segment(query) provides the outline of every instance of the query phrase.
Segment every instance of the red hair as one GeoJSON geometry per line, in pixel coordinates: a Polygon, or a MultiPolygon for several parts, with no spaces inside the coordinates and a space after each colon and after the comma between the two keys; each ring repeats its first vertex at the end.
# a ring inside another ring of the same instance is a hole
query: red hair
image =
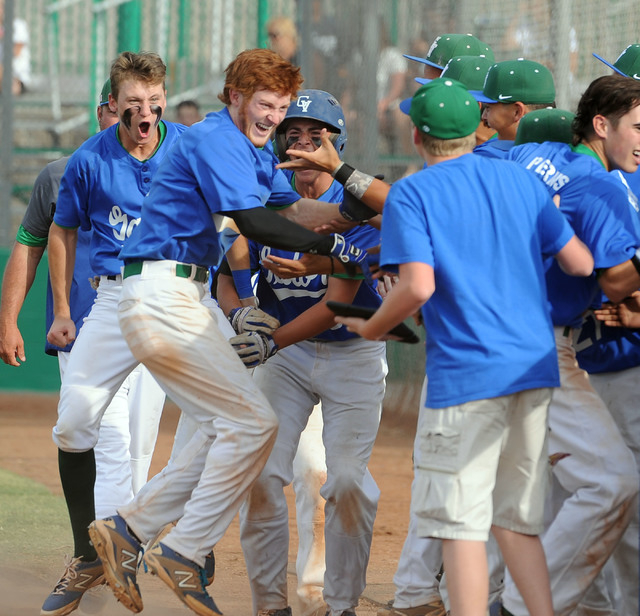
{"type": "Polygon", "coordinates": [[[241,93],[245,99],[250,99],[256,91],[263,90],[273,91],[281,95],[288,95],[293,99],[300,88],[303,78],[300,73],[300,68],[283,59],[276,53],[267,49],[250,49],[242,52],[231,62],[225,70],[226,78],[223,92],[217,96],[226,106],[231,103],[229,92],[233,89],[241,93]]]}

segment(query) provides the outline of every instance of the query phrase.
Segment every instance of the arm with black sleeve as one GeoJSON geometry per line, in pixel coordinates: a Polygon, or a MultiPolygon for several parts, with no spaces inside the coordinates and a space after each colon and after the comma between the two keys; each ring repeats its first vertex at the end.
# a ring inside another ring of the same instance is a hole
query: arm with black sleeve
{"type": "Polygon", "coordinates": [[[337,258],[344,264],[346,268],[355,270],[355,266],[363,260],[366,253],[361,249],[346,242],[340,234],[320,235],[293,222],[266,208],[258,207],[245,210],[235,210],[224,212],[227,216],[233,219],[242,235],[265,245],[280,249],[330,256],[337,258]]]}

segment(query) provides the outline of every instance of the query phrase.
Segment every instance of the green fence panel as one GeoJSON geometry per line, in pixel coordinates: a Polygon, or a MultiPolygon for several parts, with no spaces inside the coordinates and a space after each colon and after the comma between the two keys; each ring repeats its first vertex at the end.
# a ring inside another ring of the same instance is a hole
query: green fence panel
{"type": "MultiPolygon", "coordinates": [[[[25,344],[27,361],[19,367],[8,366],[0,361],[0,390],[50,392],[58,391],[60,387],[60,381],[57,358],[45,354],[44,350],[45,330],[45,311],[47,276],[48,271],[46,257],[40,264],[34,284],[28,296],[19,318],[19,325],[25,344]]],[[[0,271],[4,272],[5,265],[10,253],[9,249],[0,249],[0,271]]]]}

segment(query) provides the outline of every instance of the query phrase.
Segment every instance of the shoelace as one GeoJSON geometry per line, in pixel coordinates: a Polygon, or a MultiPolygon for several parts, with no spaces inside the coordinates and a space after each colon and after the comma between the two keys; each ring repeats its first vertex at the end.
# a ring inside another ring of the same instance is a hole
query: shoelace
{"type": "Polygon", "coordinates": [[[81,561],[80,557],[70,557],[65,554],[65,571],[56,586],[52,594],[63,594],[72,580],[78,577],[76,569],[77,564],[81,561]]]}

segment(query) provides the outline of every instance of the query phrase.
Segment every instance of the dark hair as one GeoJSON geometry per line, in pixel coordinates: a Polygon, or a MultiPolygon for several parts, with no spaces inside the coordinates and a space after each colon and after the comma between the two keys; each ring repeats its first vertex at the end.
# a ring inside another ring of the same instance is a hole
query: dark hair
{"type": "Polygon", "coordinates": [[[551,102],[553,103],[530,104],[526,104],[527,108],[528,108],[528,112],[549,108],[556,108],[556,102],[551,102]]]}
{"type": "Polygon", "coordinates": [[[198,112],[199,112],[200,108],[198,103],[196,101],[189,99],[185,100],[183,100],[177,104],[176,109],[178,111],[184,108],[191,108],[198,112]]]}
{"type": "Polygon", "coordinates": [[[621,117],[640,104],[640,82],[625,76],[615,74],[598,78],[591,83],[583,94],[579,102],[575,117],[572,123],[573,139],[573,144],[577,145],[583,140],[588,139],[594,135],[593,118],[598,115],[605,116],[615,128],[621,117]]]}

